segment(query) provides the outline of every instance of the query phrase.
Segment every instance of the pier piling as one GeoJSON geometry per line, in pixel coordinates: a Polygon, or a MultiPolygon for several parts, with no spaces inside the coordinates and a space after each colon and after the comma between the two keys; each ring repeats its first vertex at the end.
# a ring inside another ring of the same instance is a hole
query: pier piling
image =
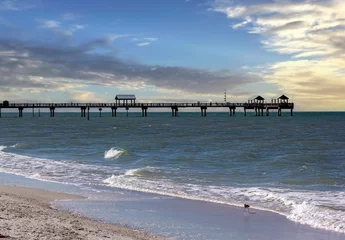
{"type": "Polygon", "coordinates": [[[19,117],[23,117],[23,109],[25,108],[21,107],[20,107],[18,108],[19,112],[19,116],[18,114],[19,117]]]}
{"type": "Polygon", "coordinates": [[[172,117],[177,117],[178,115],[178,107],[173,106],[172,108],[171,106],[172,112],[172,117]]]}
{"type": "Polygon", "coordinates": [[[117,107],[111,107],[112,113],[112,117],[116,117],[117,109],[117,107]]]}
{"type": "Polygon", "coordinates": [[[142,109],[142,117],[147,117],[147,111],[148,107],[144,107],[140,108],[142,109]]]}
{"type": "Polygon", "coordinates": [[[201,112],[201,116],[206,117],[207,113],[207,107],[206,106],[202,106],[201,108],[200,106],[201,112]]]}
{"type": "Polygon", "coordinates": [[[86,117],[86,105],[85,107],[81,107],[81,117],[86,117]]]}
{"type": "Polygon", "coordinates": [[[55,115],[55,107],[50,107],[50,117],[54,117],[55,115]]]}

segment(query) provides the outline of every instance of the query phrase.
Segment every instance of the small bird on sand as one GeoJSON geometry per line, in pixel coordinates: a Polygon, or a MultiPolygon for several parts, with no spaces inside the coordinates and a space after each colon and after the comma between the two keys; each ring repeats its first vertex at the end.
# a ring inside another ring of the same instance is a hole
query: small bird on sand
{"type": "Polygon", "coordinates": [[[250,205],[246,204],[244,204],[244,208],[248,210],[249,213],[249,211],[250,205]]]}

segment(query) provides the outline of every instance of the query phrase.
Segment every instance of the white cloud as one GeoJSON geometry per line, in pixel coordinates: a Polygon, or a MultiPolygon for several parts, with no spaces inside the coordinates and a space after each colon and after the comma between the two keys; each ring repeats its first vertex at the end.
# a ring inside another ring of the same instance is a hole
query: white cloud
{"type": "Polygon", "coordinates": [[[85,29],[88,26],[86,25],[81,25],[75,24],[77,25],[73,25],[65,29],[60,28],[58,31],[60,33],[64,35],[68,35],[69,36],[74,35],[72,34],[76,31],[85,29]]]}
{"type": "Polygon", "coordinates": [[[69,36],[73,35],[74,32],[85,29],[88,26],[86,25],[76,24],[64,26],[60,21],[54,20],[45,20],[39,19],[37,20],[40,24],[40,27],[44,29],[48,29],[52,30],[56,33],[67,36],[69,36]]]}
{"type": "Polygon", "coordinates": [[[35,6],[31,4],[30,5],[30,0],[26,1],[27,2],[16,0],[0,0],[0,11],[17,11],[32,8],[35,6]]]}
{"type": "Polygon", "coordinates": [[[132,35],[130,34],[110,34],[108,37],[108,39],[110,43],[118,39],[123,38],[129,37],[132,35]]]}
{"type": "Polygon", "coordinates": [[[48,28],[53,29],[51,28],[56,28],[60,27],[61,23],[59,21],[53,20],[42,20],[41,23],[41,27],[44,28],[48,28]]]}
{"type": "Polygon", "coordinates": [[[148,46],[149,45],[156,41],[158,41],[158,38],[153,37],[149,37],[141,38],[136,37],[132,38],[132,41],[137,42],[141,42],[136,44],[136,45],[140,47],[148,46]]]}
{"type": "Polygon", "coordinates": [[[338,47],[330,43],[335,36],[344,33],[345,25],[345,1],[341,0],[317,1],[276,1],[272,3],[264,3],[255,5],[245,6],[238,5],[234,6],[227,6],[226,2],[215,0],[213,11],[224,13],[229,19],[243,19],[241,22],[232,24],[234,29],[250,25],[248,31],[250,33],[264,35],[267,39],[264,44],[269,50],[284,54],[296,54],[295,57],[312,56],[311,50],[316,55],[328,55],[339,51],[338,47]]]}
{"type": "MultiPolygon", "coordinates": [[[[320,0],[278,1],[248,5],[234,5],[232,1],[215,0],[211,10],[225,14],[233,23],[232,28],[237,29],[243,29],[249,33],[262,35],[262,43],[265,49],[281,54],[287,54],[292,56],[292,60],[273,63],[260,70],[260,74],[268,82],[278,85],[283,92],[290,92],[298,95],[297,99],[301,100],[307,106],[308,99],[312,99],[316,102],[321,101],[331,101],[337,108],[345,106],[341,99],[345,90],[345,64],[344,60],[345,54],[345,0],[320,0]],[[336,100],[340,102],[335,104],[336,100]]],[[[326,105],[318,103],[320,109],[326,105]]]]}
{"type": "Polygon", "coordinates": [[[137,46],[141,47],[150,45],[150,42],[141,42],[143,43],[138,43],[137,46]]]}
{"type": "Polygon", "coordinates": [[[153,42],[151,41],[157,41],[159,39],[157,38],[142,38],[145,40],[153,42]]]}

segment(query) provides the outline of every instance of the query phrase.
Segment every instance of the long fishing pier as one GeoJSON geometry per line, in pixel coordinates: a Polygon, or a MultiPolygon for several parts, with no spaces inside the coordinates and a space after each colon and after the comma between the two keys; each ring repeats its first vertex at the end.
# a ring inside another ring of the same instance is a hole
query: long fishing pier
{"type": "Polygon", "coordinates": [[[99,103],[9,103],[7,100],[0,104],[0,118],[2,109],[18,109],[18,117],[23,117],[23,109],[32,109],[33,117],[34,115],[35,109],[50,109],[50,117],[55,117],[55,109],[59,108],[61,109],[80,108],[81,113],[81,117],[89,117],[90,108],[98,108],[100,115],[103,108],[111,108],[111,117],[116,117],[118,108],[127,110],[127,117],[129,109],[141,109],[142,117],[147,117],[147,113],[148,109],[162,109],[166,108],[171,109],[172,116],[177,118],[179,109],[184,108],[199,108],[201,112],[201,116],[206,117],[207,113],[207,109],[214,108],[225,108],[229,110],[229,116],[236,116],[236,109],[243,108],[243,113],[246,117],[248,109],[253,109],[255,113],[255,116],[269,116],[271,110],[277,110],[278,116],[282,116],[282,110],[286,109],[290,111],[290,115],[293,116],[294,103],[282,102],[265,103],[261,101],[257,102],[239,103],[232,103],[228,102],[216,103],[210,102],[204,103],[200,102],[194,103],[137,103],[133,102],[99,103]]]}

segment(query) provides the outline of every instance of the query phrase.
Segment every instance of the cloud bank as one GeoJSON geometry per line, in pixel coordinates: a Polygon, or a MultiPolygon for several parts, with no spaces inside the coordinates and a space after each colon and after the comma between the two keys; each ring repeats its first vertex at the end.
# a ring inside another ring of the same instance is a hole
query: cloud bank
{"type": "Polygon", "coordinates": [[[334,105],[334,109],[343,109],[345,105],[341,103],[345,89],[345,67],[344,63],[345,51],[345,0],[330,0],[320,1],[316,0],[294,1],[278,1],[249,5],[234,4],[233,1],[215,0],[210,10],[224,14],[233,21],[232,27],[236,30],[244,30],[252,34],[258,34],[263,37],[262,44],[268,51],[289,55],[292,60],[270,64],[261,74],[267,82],[280,85],[282,91],[294,94],[310,108],[308,98],[318,103],[313,107],[325,107],[320,103],[326,101],[334,105]]]}
{"type": "Polygon", "coordinates": [[[163,91],[174,91],[179,94],[185,95],[192,94],[220,94],[224,88],[232,89],[261,80],[257,77],[238,72],[226,70],[219,71],[171,66],[150,65],[124,60],[116,56],[96,53],[98,49],[106,49],[113,50],[110,43],[117,37],[113,36],[94,40],[73,46],[67,45],[47,45],[40,43],[30,43],[22,41],[10,39],[0,39],[0,87],[1,91],[27,90],[63,91],[65,90],[74,91],[78,88],[92,85],[134,90],[139,89],[151,88],[158,92],[163,91]]]}

